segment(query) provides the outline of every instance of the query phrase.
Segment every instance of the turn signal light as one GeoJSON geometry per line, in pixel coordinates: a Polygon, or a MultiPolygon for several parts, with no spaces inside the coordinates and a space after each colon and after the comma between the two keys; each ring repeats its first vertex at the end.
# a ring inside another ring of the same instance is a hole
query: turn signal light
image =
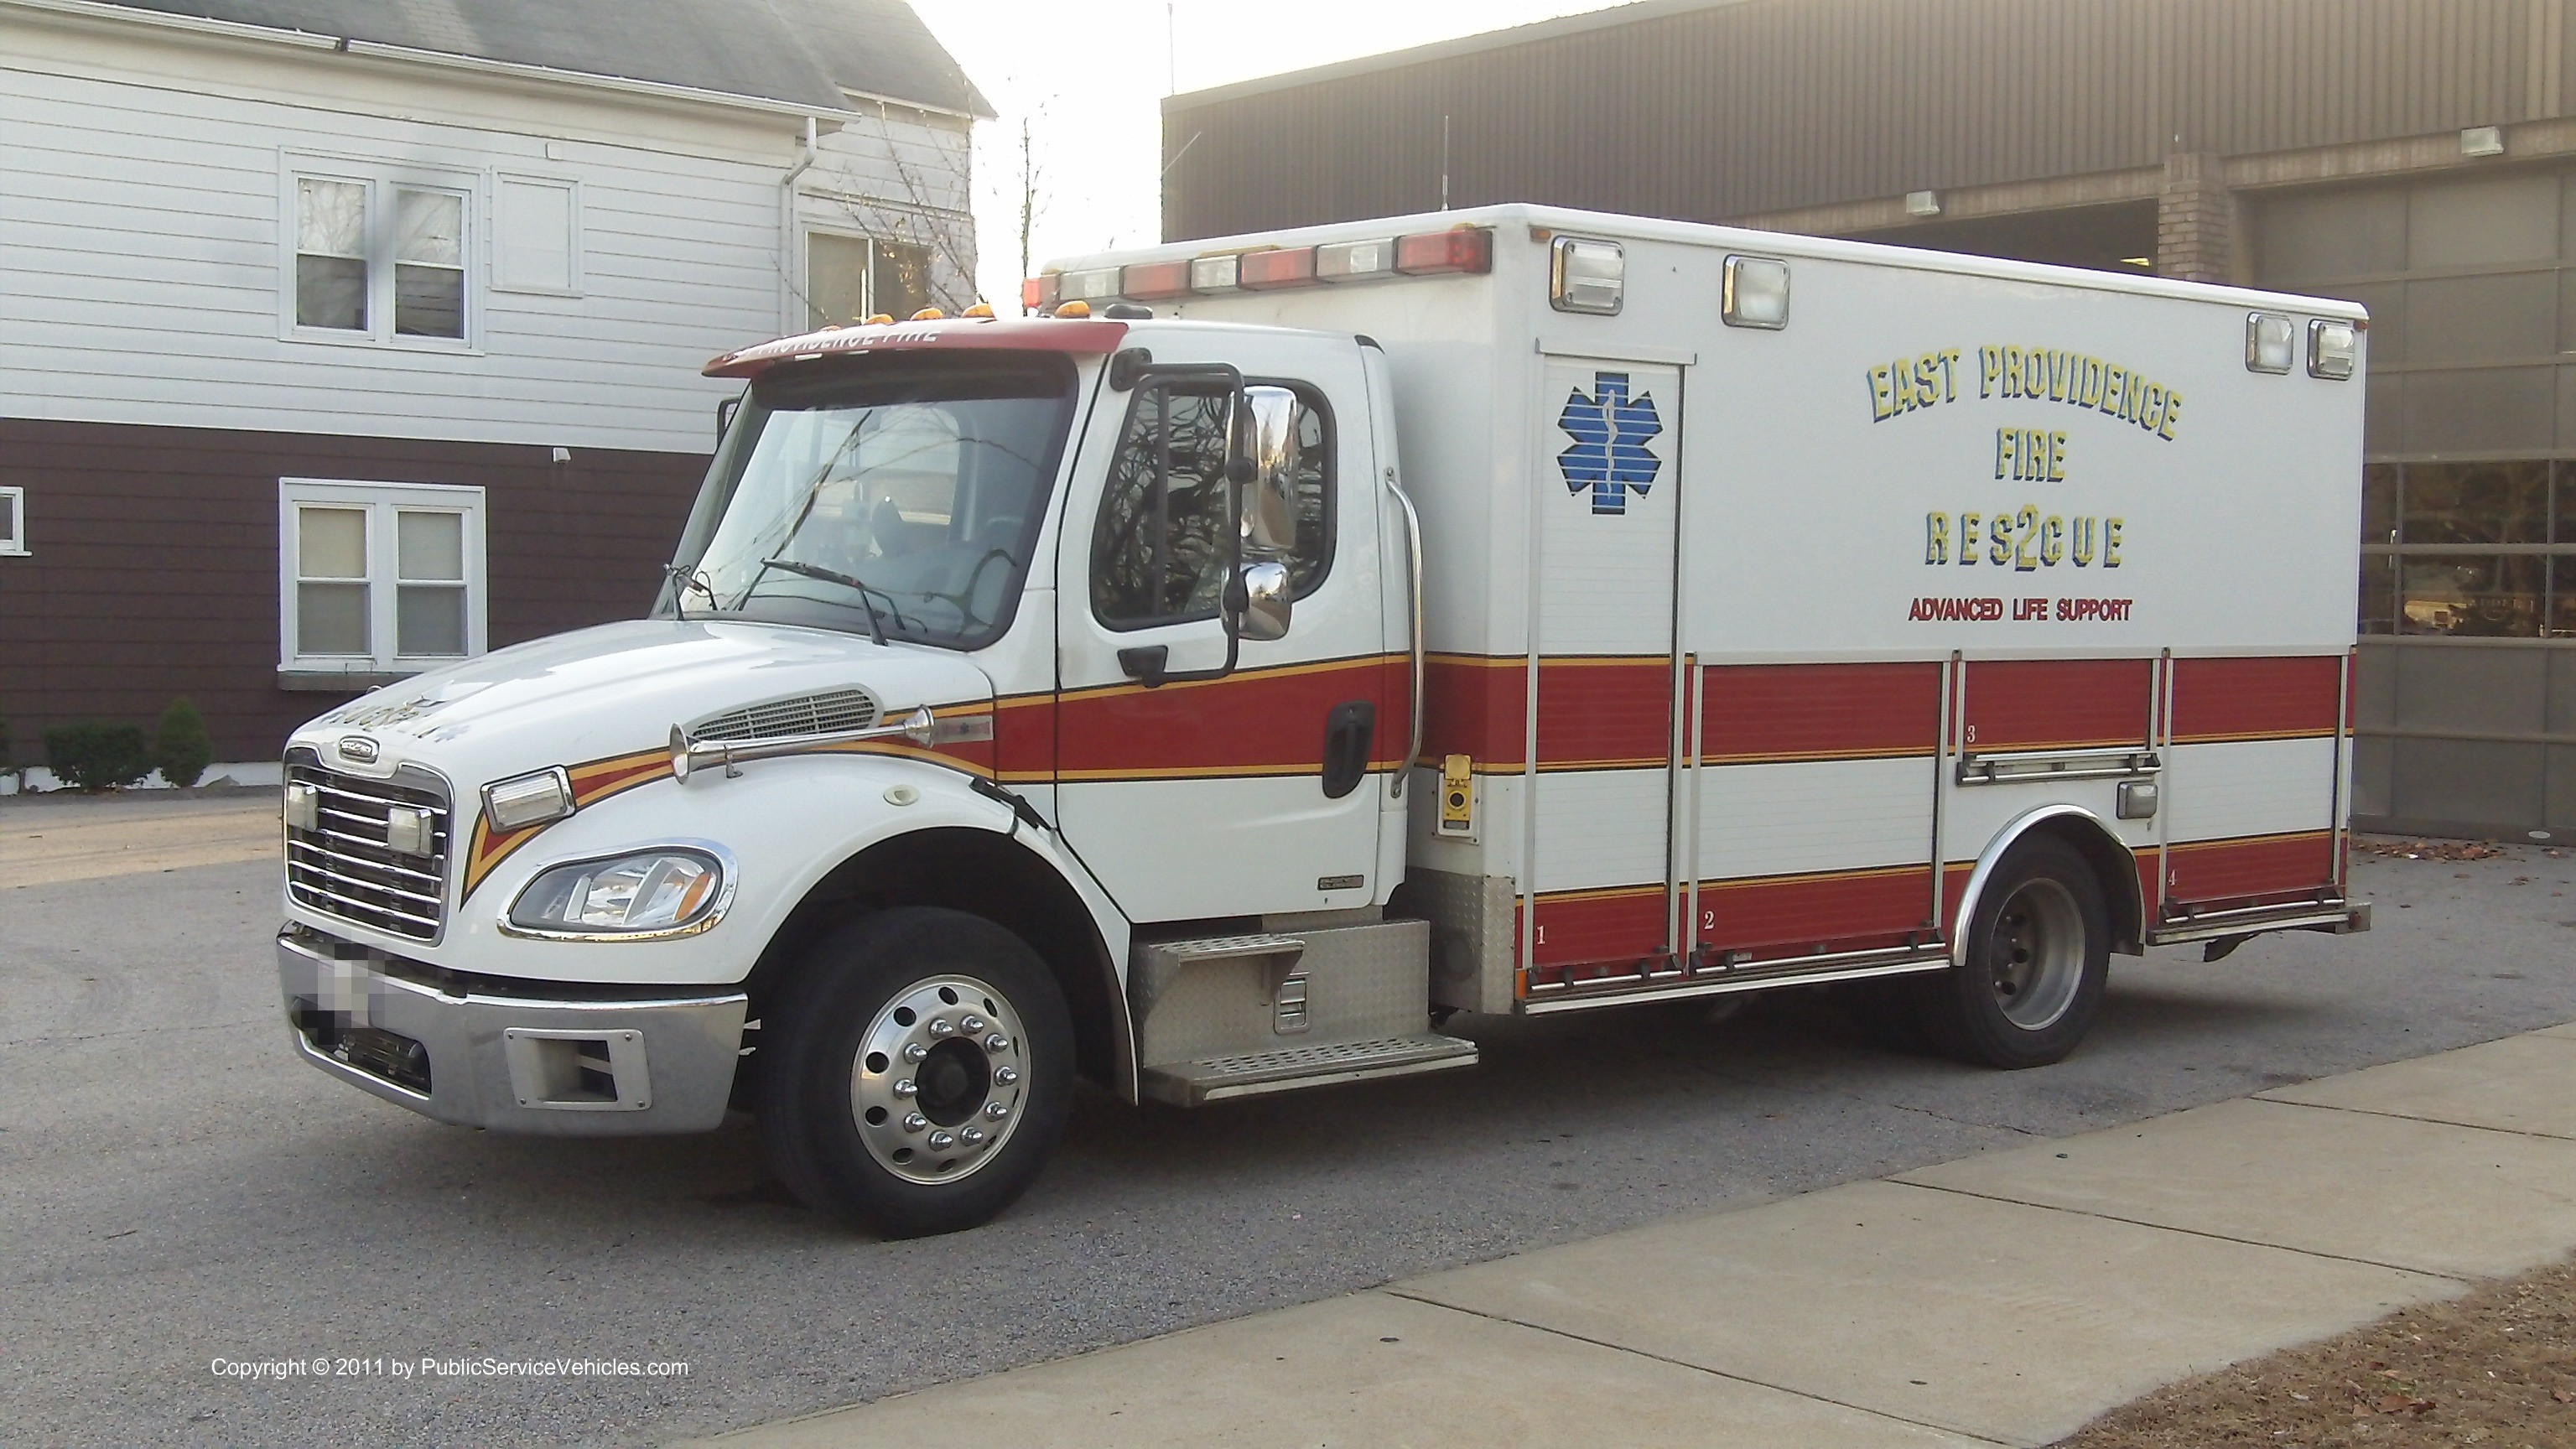
{"type": "Polygon", "coordinates": [[[919,322],[943,320],[945,315],[941,309],[933,307],[926,307],[917,311],[910,317],[910,321],[919,322]]]}
{"type": "Polygon", "coordinates": [[[865,325],[885,326],[892,325],[894,320],[891,315],[883,313],[870,315],[866,320],[865,325]]]}
{"type": "Polygon", "coordinates": [[[1079,299],[1059,304],[1053,315],[1059,318],[1073,319],[1088,318],[1092,312],[1088,303],[1079,299]]]}
{"type": "Polygon", "coordinates": [[[990,303],[978,302],[964,308],[960,315],[965,318],[989,319],[997,315],[990,303]]]}

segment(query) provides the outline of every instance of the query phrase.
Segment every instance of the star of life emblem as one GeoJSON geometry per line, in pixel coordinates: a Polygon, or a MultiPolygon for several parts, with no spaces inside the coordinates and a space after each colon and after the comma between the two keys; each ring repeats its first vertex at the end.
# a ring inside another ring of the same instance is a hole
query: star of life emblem
{"type": "Polygon", "coordinates": [[[1587,396],[1578,388],[1571,391],[1557,424],[1575,441],[1559,455],[1559,465],[1570,493],[1591,492],[1591,511],[1596,515],[1623,515],[1629,490],[1645,496],[1657,478],[1661,461],[1645,445],[1663,431],[1658,411],[1650,394],[1629,397],[1630,377],[1624,372],[1600,371],[1594,377],[1594,396],[1587,396]]]}

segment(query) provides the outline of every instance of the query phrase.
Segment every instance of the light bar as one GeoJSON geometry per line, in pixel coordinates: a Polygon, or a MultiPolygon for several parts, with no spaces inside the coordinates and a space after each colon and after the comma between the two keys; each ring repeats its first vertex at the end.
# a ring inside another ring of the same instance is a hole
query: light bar
{"type": "Polygon", "coordinates": [[[1387,276],[1393,273],[1395,243],[1392,238],[1321,245],[1315,249],[1314,275],[1320,281],[1337,282],[1387,276]]]}
{"type": "Polygon", "coordinates": [[[1121,292],[1125,297],[1138,300],[1162,300],[1184,296],[1191,290],[1190,265],[1186,260],[1128,265],[1121,270],[1121,292]]]}
{"type": "MultiPolygon", "coordinates": [[[[1489,274],[1492,269],[1492,229],[1463,226],[1440,232],[1287,248],[1276,248],[1045,274],[1023,280],[1020,301],[1031,312],[1057,312],[1065,304],[1099,304],[1121,300],[1153,302],[1207,294],[1441,274],[1489,274]]],[[[1616,243],[1586,242],[1584,247],[1609,249],[1610,285],[1616,291],[1619,260],[1616,243]]]]}
{"type": "Polygon", "coordinates": [[[1315,280],[1316,248],[1310,246],[1243,253],[1238,262],[1238,284],[1249,291],[1305,285],[1315,280]]]}
{"type": "Polygon", "coordinates": [[[1490,273],[1492,264],[1492,231],[1486,228],[1464,227],[1442,232],[1399,237],[1395,245],[1395,270],[1406,275],[1446,273],[1490,273]]]}

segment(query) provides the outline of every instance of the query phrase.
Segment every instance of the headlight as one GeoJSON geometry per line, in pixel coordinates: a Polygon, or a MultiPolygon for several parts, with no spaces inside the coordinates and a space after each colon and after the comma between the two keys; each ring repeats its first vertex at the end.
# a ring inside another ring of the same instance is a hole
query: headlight
{"type": "Polygon", "coordinates": [[[496,831],[514,831],[560,819],[572,813],[576,806],[565,770],[556,767],[487,785],[482,791],[487,819],[496,831]]]}
{"type": "Polygon", "coordinates": [[[730,893],[726,864],[710,851],[667,846],[607,859],[559,865],[541,873],[519,893],[504,923],[520,932],[553,935],[687,935],[714,925],[730,893]]]}

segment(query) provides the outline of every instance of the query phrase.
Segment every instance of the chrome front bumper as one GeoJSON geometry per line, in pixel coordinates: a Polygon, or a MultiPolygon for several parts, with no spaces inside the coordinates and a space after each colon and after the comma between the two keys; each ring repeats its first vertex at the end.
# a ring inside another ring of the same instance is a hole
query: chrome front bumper
{"type": "Polygon", "coordinates": [[[561,1135],[667,1134],[711,1130],[721,1123],[732,1087],[749,999],[742,992],[649,1000],[570,1000],[448,992],[388,970],[385,956],[317,933],[291,930],[277,938],[281,994],[296,1049],[309,1063],[363,1090],[441,1121],[510,1132],[561,1135]]]}

